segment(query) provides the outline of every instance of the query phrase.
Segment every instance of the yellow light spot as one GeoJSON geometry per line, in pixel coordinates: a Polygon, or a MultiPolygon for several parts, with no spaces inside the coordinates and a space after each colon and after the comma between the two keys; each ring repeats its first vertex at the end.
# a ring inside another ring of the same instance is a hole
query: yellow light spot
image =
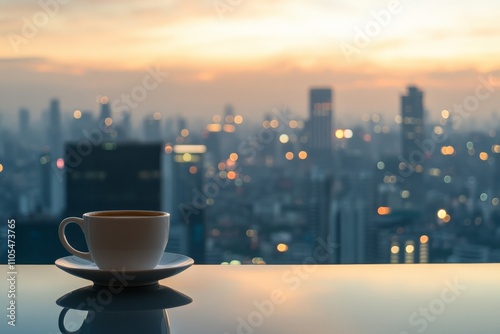
{"type": "Polygon", "coordinates": [[[488,153],[484,152],[481,152],[479,155],[480,159],[483,161],[489,160],[488,159],[488,153]]]}
{"type": "Polygon", "coordinates": [[[220,132],[222,128],[221,124],[215,123],[211,123],[213,124],[208,124],[207,127],[207,131],[212,132],[220,132]]]}
{"type": "Polygon", "coordinates": [[[446,210],[442,209],[441,209],[437,211],[437,217],[441,219],[445,218],[445,217],[447,214],[446,210]]]}
{"type": "Polygon", "coordinates": [[[297,124],[298,125],[296,120],[290,120],[289,123],[289,127],[293,129],[297,128],[297,124]]]}
{"type": "Polygon", "coordinates": [[[168,154],[172,153],[173,149],[173,147],[172,146],[167,144],[166,146],[165,144],[164,151],[167,155],[168,154]]]}
{"type": "Polygon", "coordinates": [[[102,104],[106,104],[110,101],[109,100],[107,96],[103,96],[102,98],[101,96],[100,103],[102,104]]]}
{"type": "Polygon", "coordinates": [[[337,139],[341,139],[344,138],[344,131],[341,129],[339,129],[335,131],[335,136],[337,139]]]}
{"type": "Polygon", "coordinates": [[[255,231],[252,229],[248,229],[246,232],[246,236],[249,237],[253,237],[255,235],[255,231]]]}
{"type": "Polygon", "coordinates": [[[240,124],[244,123],[243,122],[243,117],[240,115],[236,115],[234,118],[234,123],[239,125],[240,124]]]}
{"type": "Polygon", "coordinates": [[[235,132],[235,126],[231,124],[224,124],[223,129],[226,132],[231,133],[235,132]]]}
{"type": "Polygon", "coordinates": [[[399,246],[394,245],[394,246],[391,247],[391,253],[394,254],[398,254],[400,250],[399,246]]]}
{"type": "Polygon", "coordinates": [[[447,213],[443,219],[443,222],[447,223],[451,220],[451,216],[448,214],[447,213]]]}
{"type": "Polygon", "coordinates": [[[440,135],[444,133],[444,131],[442,127],[440,126],[435,126],[433,131],[434,131],[435,134],[440,135]]]}
{"type": "Polygon", "coordinates": [[[233,167],[235,165],[235,161],[233,161],[229,159],[228,160],[227,158],[226,163],[228,167],[233,167]]]}
{"type": "Polygon", "coordinates": [[[349,129],[346,129],[344,132],[344,137],[347,139],[349,139],[353,137],[353,131],[349,129]]]}
{"type": "Polygon", "coordinates": [[[409,254],[413,253],[415,249],[413,245],[410,244],[406,246],[405,249],[406,253],[410,253],[409,254]]]}
{"type": "Polygon", "coordinates": [[[446,119],[449,118],[450,114],[448,110],[443,110],[441,113],[441,117],[446,119]]]}
{"type": "Polygon", "coordinates": [[[500,145],[493,145],[492,148],[492,152],[496,153],[500,153],[500,145]]]}
{"type": "Polygon", "coordinates": [[[229,159],[232,161],[237,161],[238,159],[238,154],[236,153],[231,153],[229,159]]]}
{"type": "Polygon", "coordinates": [[[182,129],[181,132],[181,136],[183,137],[187,137],[189,134],[189,130],[187,129],[182,129]]]}
{"type": "Polygon", "coordinates": [[[237,176],[236,172],[233,171],[229,171],[227,174],[227,178],[231,180],[234,180],[237,176]]]}
{"type": "Polygon", "coordinates": [[[192,157],[193,156],[189,153],[184,153],[182,156],[182,158],[184,162],[188,162],[191,161],[192,157]]]}
{"type": "Polygon", "coordinates": [[[107,117],[104,121],[105,125],[109,127],[110,126],[113,124],[113,120],[109,117],[107,117]]]}
{"type": "Polygon", "coordinates": [[[266,129],[270,127],[270,122],[268,120],[264,120],[266,121],[263,121],[263,127],[266,128],[266,129]]]}
{"type": "Polygon", "coordinates": [[[418,173],[422,173],[423,171],[423,167],[422,165],[418,165],[415,167],[415,171],[418,173]]]}
{"type": "Polygon", "coordinates": [[[279,141],[282,143],[287,143],[289,140],[289,136],[286,134],[281,134],[279,138],[279,141]]]}
{"type": "Polygon", "coordinates": [[[420,243],[424,244],[428,243],[429,239],[430,238],[426,235],[422,235],[420,238],[420,243]]]}
{"type": "Polygon", "coordinates": [[[189,168],[189,172],[192,174],[196,174],[198,169],[197,168],[196,166],[192,166],[189,168]]]}
{"type": "Polygon", "coordinates": [[[380,215],[387,215],[391,213],[391,209],[390,207],[386,207],[382,206],[377,209],[377,213],[380,215]]]}
{"type": "Polygon", "coordinates": [[[286,244],[282,243],[281,243],[276,246],[278,247],[276,247],[279,252],[283,252],[282,253],[287,251],[288,250],[288,246],[286,244]]]}
{"type": "Polygon", "coordinates": [[[161,113],[159,112],[155,112],[153,115],[154,120],[158,120],[157,121],[161,119],[161,113]]]}
{"type": "Polygon", "coordinates": [[[272,128],[276,128],[280,125],[279,124],[278,120],[274,120],[276,119],[272,120],[270,123],[270,125],[272,128]]]}
{"type": "Polygon", "coordinates": [[[292,160],[294,156],[295,155],[291,152],[287,152],[285,155],[286,159],[288,160],[292,160]]]}
{"type": "Polygon", "coordinates": [[[453,146],[445,146],[441,147],[441,153],[444,155],[452,155],[456,152],[455,151],[453,146]]]}
{"type": "Polygon", "coordinates": [[[306,156],[308,156],[306,151],[300,151],[298,154],[299,159],[304,160],[308,157],[306,156]]]}
{"type": "Polygon", "coordinates": [[[82,115],[81,111],[79,110],[75,110],[73,114],[73,117],[76,119],[80,119],[82,115]]]}
{"type": "Polygon", "coordinates": [[[1,173],[4,169],[3,165],[1,163],[0,165],[0,171],[1,173]]]}

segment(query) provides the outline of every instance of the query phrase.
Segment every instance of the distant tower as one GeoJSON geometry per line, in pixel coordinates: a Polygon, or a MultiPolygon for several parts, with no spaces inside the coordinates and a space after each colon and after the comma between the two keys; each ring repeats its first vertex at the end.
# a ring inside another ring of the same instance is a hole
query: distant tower
{"type": "Polygon", "coordinates": [[[23,108],[19,110],[19,124],[18,130],[19,138],[20,142],[26,144],[31,141],[32,137],[32,133],[30,130],[30,117],[29,112],[27,109],[23,108]]]}
{"type": "Polygon", "coordinates": [[[113,125],[113,120],[111,116],[111,111],[108,99],[107,97],[102,97],[100,103],[101,108],[100,113],[100,115],[98,119],[98,127],[102,132],[103,130],[104,139],[108,139],[107,140],[111,139],[111,128],[113,125]]]}
{"type": "MultiPolygon", "coordinates": [[[[49,149],[49,159],[52,171],[58,171],[62,169],[62,164],[64,151],[63,144],[61,122],[60,105],[58,99],[51,99],[48,120],[49,122],[47,130],[49,149]]],[[[50,192],[51,196],[50,205],[51,205],[50,214],[57,215],[61,213],[63,208],[64,190],[64,173],[61,177],[60,173],[52,172],[50,175],[50,192]]]]}
{"type": "Polygon", "coordinates": [[[424,164],[426,157],[426,152],[424,152],[422,144],[425,136],[424,131],[424,121],[423,92],[414,86],[409,86],[407,95],[401,96],[402,138],[402,148],[399,167],[399,173],[406,181],[403,186],[410,191],[410,196],[408,199],[411,207],[418,207],[423,201],[423,188],[422,184],[423,180],[424,164]]]}
{"type": "Polygon", "coordinates": [[[328,88],[314,88],[310,90],[309,103],[309,123],[308,121],[310,140],[310,150],[312,162],[317,166],[324,170],[332,170],[332,117],[333,112],[332,101],[332,89],[328,88]]]}
{"type": "Polygon", "coordinates": [[[62,132],[61,124],[60,105],[58,99],[52,99],[50,103],[49,115],[48,120],[49,122],[47,130],[48,142],[52,159],[53,160],[62,157],[63,153],[62,132]]]}

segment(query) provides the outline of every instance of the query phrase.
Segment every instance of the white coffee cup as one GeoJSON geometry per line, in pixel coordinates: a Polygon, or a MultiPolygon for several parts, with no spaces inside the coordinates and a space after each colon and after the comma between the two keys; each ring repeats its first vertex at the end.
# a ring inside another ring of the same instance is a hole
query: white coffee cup
{"type": "Polygon", "coordinates": [[[119,210],[115,211],[100,211],[85,213],[82,218],[74,217],[65,218],[59,225],[59,237],[62,244],[71,254],[84,259],[92,261],[102,270],[123,270],[128,271],[153,269],[159,262],[164,252],[168,241],[170,225],[170,214],[165,212],[132,210],[119,210]],[[65,234],[65,227],[71,223],[77,223],[83,231],[89,252],[83,252],[75,249],[69,244],[65,234]]]}

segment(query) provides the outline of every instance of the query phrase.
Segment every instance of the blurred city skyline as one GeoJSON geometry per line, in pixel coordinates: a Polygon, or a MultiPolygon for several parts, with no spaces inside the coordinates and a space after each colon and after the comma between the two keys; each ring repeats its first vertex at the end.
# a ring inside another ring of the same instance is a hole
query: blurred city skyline
{"type": "MultiPolygon", "coordinates": [[[[189,118],[201,117],[206,120],[229,103],[246,118],[255,121],[274,108],[284,106],[301,118],[307,115],[307,89],[312,86],[334,87],[336,121],[358,122],[362,114],[380,113],[390,119],[399,114],[399,97],[404,93],[403,87],[413,84],[423,88],[426,94],[425,106],[430,119],[438,120],[441,111],[462,103],[467,96],[473,95],[479,77],[489,78],[496,88],[499,81],[500,25],[495,15],[500,4],[484,0],[458,4],[454,2],[426,3],[410,1],[364,1],[355,3],[318,1],[300,2],[278,1],[204,1],[193,3],[149,1],[145,2],[80,2],[48,0],[39,2],[21,1],[0,4],[0,32],[4,37],[0,42],[0,68],[3,74],[0,84],[2,122],[14,124],[19,108],[29,108],[33,121],[41,117],[40,106],[53,97],[60,98],[62,111],[69,112],[76,109],[97,111],[96,96],[108,96],[112,101],[142,85],[149,68],[165,73],[164,79],[131,110],[134,123],[153,112],[160,112],[166,116],[182,115],[189,118]]],[[[481,122],[490,118],[500,102],[498,94],[494,94],[479,106],[471,120],[481,122]]]]}

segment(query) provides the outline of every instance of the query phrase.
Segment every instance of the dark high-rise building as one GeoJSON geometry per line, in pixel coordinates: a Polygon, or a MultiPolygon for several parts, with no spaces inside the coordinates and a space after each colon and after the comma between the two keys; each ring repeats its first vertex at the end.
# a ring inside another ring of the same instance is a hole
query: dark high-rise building
{"type": "Polygon", "coordinates": [[[160,160],[163,147],[159,144],[113,143],[108,142],[98,146],[92,146],[90,150],[83,151],[80,143],[71,143],[66,145],[65,165],[66,179],[66,214],[80,216],[87,211],[126,209],[161,210],[161,165],[160,160]]]}
{"type": "MultiPolygon", "coordinates": [[[[308,218],[315,241],[315,248],[326,243],[327,240],[333,238],[333,242],[337,244],[340,242],[340,224],[333,224],[332,209],[332,190],[333,180],[331,176],[323,172],[317,168],[313,168],[310,179],[308,211],[308,218]]],[[[319,262],[326,263],[340,263],[340,254],[337,249],[335,253],[323,259],[318,259],[319,262]]]]}
{"type": "Polygon", "coordinates": [[[309,117],[308,126],[311,160],[317,166],[323,169],[332,169],[332,120],[333,116],[332,93],[332,89],[328,88],[314,88],[310,90],[309,103],[309,117]]]}
{"type": "Polygon", "coordinates": [[[426,153],[423,148],[424,135],[424,119],[423,92],[414,86],[409,86],[407,95],[401,96],[402,140],[402,146],[399,168],[399,175],[406,179],[403,185],[410,193],[407,203],[412,207],[418,207],[423,201],[423,183],[424,163],[426,159],[426,153]]]}
{"type": "Polygon", "coordinates": [[[171,229],[174,235],[177,231],[182,230],[187,242],[187,254],[194,259],[196,263],[205,263],[205,209],[211,193],[214,197],[214,192],[219,185],[214,184],[210,187],[204,184],[204,176],[203,162],[206,149],[205,145],[177,145],[173,146],[167,145],[165,149],[162,180],[164,189],[162,202],[162,209],[171,214],[171,229]]]}

